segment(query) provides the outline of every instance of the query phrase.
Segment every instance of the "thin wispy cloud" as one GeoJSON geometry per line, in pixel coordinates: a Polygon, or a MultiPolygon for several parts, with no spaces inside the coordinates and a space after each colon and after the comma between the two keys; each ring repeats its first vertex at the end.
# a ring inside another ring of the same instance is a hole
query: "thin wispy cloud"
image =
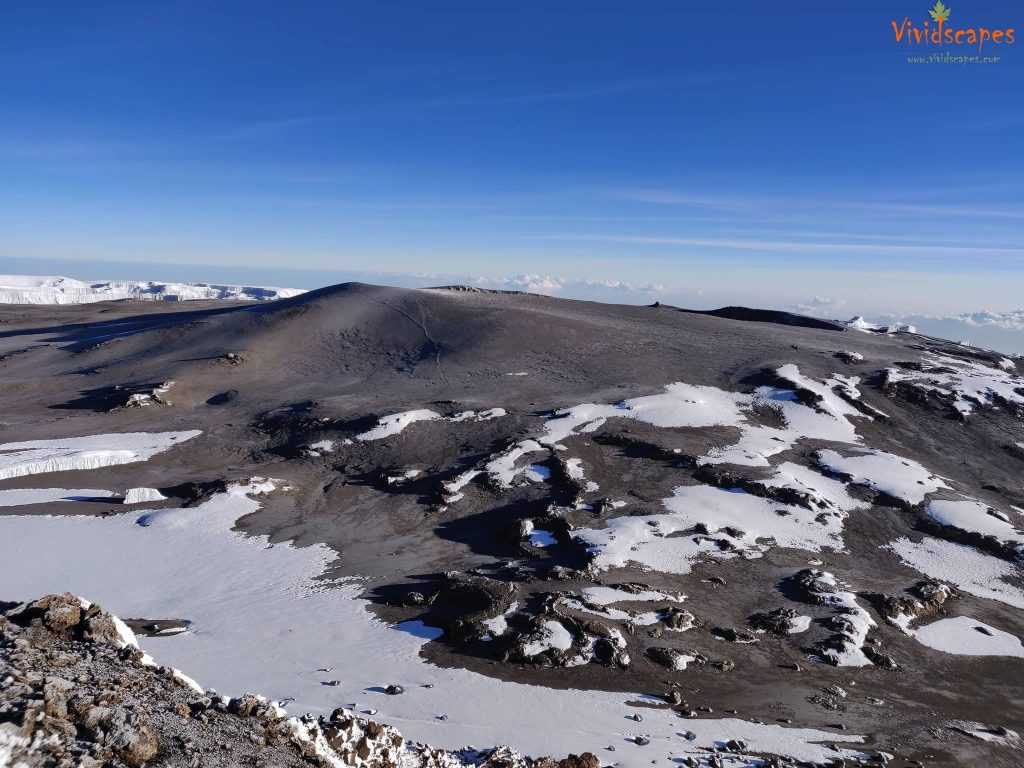
{"type": "MultiPolygon", "coordinates": [[[[947,203],[878,200],[870,202],[858,200],[777,196],[733,196],[702,193],[644,189],[621,189],[612,191],[612,195],[626,200],[657,205],[702,208],[738,214],[749,212],[763,213],[769,210],[792,211],[870,211],[900,214],[913,214],[925,216],[959,216],[1024,220],[1024,207],[947,203]]],[[[880,193],[868,191],[863,197],[878,197],[880,193]]]]}
{"type": "MultiPolygon", "coordinates": [[[[627,96],[649,92],[666,91],[667,97],[686,88],[716,83],[732,77],[727,71],[601,81],[584,85],[553,89],[499,92],[492,88],[470,92],[442,94],[434,97],[401,99],[382,102],[342,100],[338,110],[255,118],[229,124],[213,121],[177,131],[184,143],[236,141],[261,141],[320,125],[402,117],[407,118],[440,110],[473,107],[495,107],[567,102],[627,96]]],[[[96,125],[90,138],[66,136],[49,139],[39,136],[9,143],[11,151],[53,155],[107,154],[124,144],[125,138],[118,134],[119,127],[96,125]]],[[[162,131],[167,127],[162,123],[146,129],[162,131]]],[[[57,127],[66,132],[67,124],[62,120],[57,127]]],[[[161,148],[166,152],[170,147],[169,143],[161,148]]]]}
{"type": "Polygon", "coordinates": [[[927,314],[906,315],[912,319],[957,322],[966,326],[981,327],[991,327],[1013,331],[1024,331],[1024,308],[1007,312],[995,312],[987,310],[949,315],[927,314]]]}
{"type": "Polygon", "coordinates": [[[732,77],[728,72],[707,72],[683,75],[603,81],[588,85],[558,89],[517,92],[497,92],[491,88],[485,91],[441,95],[429,98],[415,98],[374,103],[352,101],[337,111],[257,120],[239,125],[225,134],[223,138],[259,138],[277,132],[303,128],[311,125],[393,117],[397,115],[410,116],[417,113],[443,109],[529,105],[599,99],[660,90],[671,92],[691,87],[716,83],[732,77]]]}
{"type": "Polygon", "coordinates": [[[961,206],[951,205],[883,203],[844,203],[846,207],[894,213],[908,213],[929,216],[949,216],[974,217],[1019,220],[1024,220],[1024,208],[1017,207],[1003,208],[980,207],[968,205],[961,206]]]}
{"type": "Polygon", "coordinates": [[[900,254],[964,254],[1024,257],[1024,248],[1012,247],[945,246],[933,245],[909,245],[901,243],[851,243],[768,240],[701,238],[632,235],[577,234],[551,235],[551,239],[599,242],[609,242],[661,246],[692,246],[735,250],[804,253],[835,252],[843,253],[900,254]]]}
{"type": "Polygon", "coordinates": [[[684,75],[607,81],[587,86],[516,94],[496,94],[492,91],[467,96],[436,100],[431,105],[442,106],[525,104],[580,100],[655,90],[673,90],[695,85],[703,85],[719,82],[731,76],[725,72],[708,72],[684,75]]]}
{"type": "Polygon", "coordinates": [[[691,193],[644,189],[621,189],[610,192],[612,196],[637,202],[661,205],[702,207],[730,211],[740,211],[762,206],[766,204],[779,204],[783,202],[777,198],[732,197],[695,192],[691,193]]]}

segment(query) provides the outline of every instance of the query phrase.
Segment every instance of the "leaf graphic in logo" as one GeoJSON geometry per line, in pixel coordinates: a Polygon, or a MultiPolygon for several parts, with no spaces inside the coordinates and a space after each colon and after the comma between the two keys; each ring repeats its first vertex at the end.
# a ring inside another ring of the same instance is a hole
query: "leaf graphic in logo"
{"type": "Polygon", "coordinates": [[[941,22],[945,21],[949,18],[950,12],[950,8],[946,7],[940,0],[937,0],[936,4],[929,12],[929,14],[934,21],[941,22]]]}

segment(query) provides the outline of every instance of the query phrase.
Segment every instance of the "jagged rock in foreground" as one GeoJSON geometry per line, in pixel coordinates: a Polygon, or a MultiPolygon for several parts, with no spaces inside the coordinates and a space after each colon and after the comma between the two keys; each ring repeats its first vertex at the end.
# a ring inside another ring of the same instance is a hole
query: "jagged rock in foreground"
{"type": "Polygon", "coordinates": [[[338,708],[327,718],[289,717],[279,705],[252,694],[232,699],[203,689],[177,670],[158,666],[138,648],[130,630],[119,619],[67,592],[8,608],[0,617],[0,768],[80,768],[162,766],[201,768],[228,766],[386,768],[390,766],[448,768],[487,766],[494,768],[598,768],[599,760],[589,752],[557,762],[549,758],[532,761],[507,748],[479,751],[449,752],[406,741],[396,730],[338,708]]]}

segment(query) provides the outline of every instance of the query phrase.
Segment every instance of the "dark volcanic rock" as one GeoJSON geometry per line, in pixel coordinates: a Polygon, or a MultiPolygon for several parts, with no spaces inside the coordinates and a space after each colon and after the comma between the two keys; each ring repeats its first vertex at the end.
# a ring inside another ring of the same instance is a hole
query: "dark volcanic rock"
{"type": "Polygon", "coordinates": [[[748,621],[752,628],[761,632],[766,632],[778,635],[786,635],[792,633],[794,626],[794,621],[799,614],[792,608],[781,608],[766,612],[755,613],[748,617],[748,621]]]}

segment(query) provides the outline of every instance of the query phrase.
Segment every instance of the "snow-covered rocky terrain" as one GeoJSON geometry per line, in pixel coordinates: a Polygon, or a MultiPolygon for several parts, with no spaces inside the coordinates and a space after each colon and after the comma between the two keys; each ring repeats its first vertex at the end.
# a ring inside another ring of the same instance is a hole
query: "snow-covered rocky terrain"
{"type": "MultiPolygon", "coordinates": [[[[346,284],[267,304],[175,307],[153,303],[0,308],[0,599],[16,601],[69,592],[113,610],[138,633],[142,651],[232,698],[255,691],[329,729],[335,710],[393,726],[406,738],[440,749],[431,759],[480,763],[499,745],[536,758],[578,755],[629,768],[665,762],[683,765],[1020,765],[1024,637],[1024,379],[1013,360],[897,329],[871,330],[738,307],[704,314],[665,307],[623,307],[481,291],[405,290],[346,284]]],[[[180,755],[167,747],[145,764],[177,765],[180,755]]],[[[0,719],[24,730],[25,713],[8,707],[0,719]]],[[[354,765],[401,764],[396,754],[379,763],[355,755],[354,765]]]]}
{"type": "Polygon", "coordinates": [[[293,297],[306,292],[298,289],[148,281],[114,281],[108,280],[84,281],[58,276],[0,275],[0,304],[74,304],[129,299],[168,301],[201,300],[228,300],[261,301],[293,297]]]}
{"type": "Polygon", "coordinates": [[[444,751],[404,739],[398,731],[340,707],[325,716],[289,716],[282,706],[254,693],[231,697],[207,690],[175,668],[162,666],[140,649],[132,628],[97,605],[68,593],[0,607],[0,670],[6,681],[0,692],[0,710],[18,715],[21,722],[0,721],[0,764],[22,766],[34,764],[87,766],[120,765],[213,766],[270,765],[279,768],[346,768],[353,765],[399,765],[409,768],[597,768],[597,757],[589,753],[556,762],[548,757],[533,761],[508,748],[444,751]]]}

